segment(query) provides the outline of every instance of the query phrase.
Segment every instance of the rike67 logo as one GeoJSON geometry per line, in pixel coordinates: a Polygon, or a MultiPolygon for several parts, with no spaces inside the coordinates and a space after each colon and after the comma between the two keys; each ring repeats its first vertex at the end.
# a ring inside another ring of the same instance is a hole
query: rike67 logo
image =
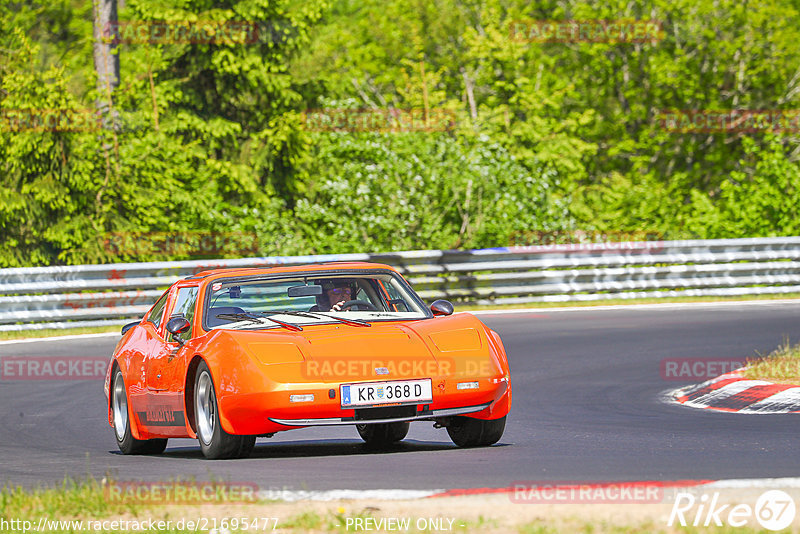
{"type": "Polygon", "coordinates": [[[795,502],[786,492],[779,490],[768,490],[759,496],[753,507],[748,504],[723,504],[719,502],[720,493],[704,494],[698,498],[690,493],[677,493],[668,522],[668,527],[677,524],[681,526],[723,526],[742,527],[749,524],[755,527],[753,520],[759,524],[762,528],[773,531],[783,530],[793,522],[796,512],[795,502]]]}

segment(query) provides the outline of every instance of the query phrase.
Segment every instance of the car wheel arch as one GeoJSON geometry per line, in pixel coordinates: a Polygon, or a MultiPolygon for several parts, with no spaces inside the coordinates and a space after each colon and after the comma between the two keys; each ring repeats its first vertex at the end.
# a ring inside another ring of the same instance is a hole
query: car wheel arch
{"type": "Polygon", "coordinates": [[[109,424],[113,425],[113,401],[111,392],[113,389],[114,384],[113,382],[117,372],[120,368],[118,362],[115,357],[113,360],[112,366],[110,372],[110,377],[107,399],[108,418],[109,424]]]}
{"type": "Polygon", "coordinates": [[[195,354],[187,366],[186,381],[184,385],[184,403],[187,425],[187,430],[192,438],[197,438],[196,431],[197,431],[194,401],[194,390],[197,377],[197,370],[201,362],[205,363],[211,376],[217,396],[217,404],[219,412],[220,424],[225,431],[231,433],[231,424],[227,417],[221,400],[219,391],[220,383],[218,380],[219,376],[219,369],[217,363],[213,358],[209,359],[204,357],[200,354],[195,354]]]}
{"type": "MultiPolygon", "coordinates": [[[[128,417],[128,424],[130,427],[132,436],[136,439],[141,440],[145,439],[139,429],[136,418],[132,416],[132,411],[129,396],[128,399],[128,408],[129,412],[128,417]]],[[[113,389],[113,380],[118,370],[121,373],[125,384],[126,397],[128,394],[128,387],[127,374],[126,370],[119,364],[119,360],[115,357],[111,372],[112,380],[110,387],[113,389]]],[[[110,394],[108,400],[109,418],[111,422],[113,416],[112,413],[113,408],[111,395],[110,394]]]]}
{"type": "Polygon", "coordinates": [[[196,438],[196,417],[194,405],[194,392],[197,370],[201,362],[206,362],[199,354],[195,354],[192,358],[187,367],[184,389],[184,403],[186,418],[187,429],[190,433],[190,437],[196,438]]]}

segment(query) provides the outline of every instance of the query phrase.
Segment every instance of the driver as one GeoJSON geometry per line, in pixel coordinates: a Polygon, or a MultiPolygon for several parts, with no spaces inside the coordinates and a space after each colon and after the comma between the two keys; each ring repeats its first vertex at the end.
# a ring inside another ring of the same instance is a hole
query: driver
{"type": "Polygon", "coordinates": [[[342,306],[345,302],[352,300],[354,293],[352,287],[346,283],[339,282],[339,286],[335,281],[333,287],[326,291],[326,295],[330,303],[334,303],[331,307],[330,311],[343,311],[342,306]]]}
{"type": "Polygon", "coordinates": [[[355,293],[354,285],[345,280],[333,280],[322,283],[323,289],[323,294],[325,298],[319,298],[317,305],[313,307],[310,311],[321,311],[327,308],[331,311],[344,311],[342,305],[348,301],[353,300],[355,293]]]}

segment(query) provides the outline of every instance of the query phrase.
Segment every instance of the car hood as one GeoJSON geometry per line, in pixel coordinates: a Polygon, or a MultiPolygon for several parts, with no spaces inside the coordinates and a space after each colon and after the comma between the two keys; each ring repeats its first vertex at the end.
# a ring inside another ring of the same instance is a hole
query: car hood
{"type": "Polygon", "coordinates": [[[371,328],[341,324],[307,327],[301,332],[272,329],[268,331],[227,331],[255,360],[271,368],[270,374],[277,378],[287,366],[302,366],[303,377],[312,382],[339,382],[351,380],[387,380],[471,373],[475,370],[466,368],[490,360],[485,328],[474,316],[467,314],[414,321],[373,322],[371,328]]]}

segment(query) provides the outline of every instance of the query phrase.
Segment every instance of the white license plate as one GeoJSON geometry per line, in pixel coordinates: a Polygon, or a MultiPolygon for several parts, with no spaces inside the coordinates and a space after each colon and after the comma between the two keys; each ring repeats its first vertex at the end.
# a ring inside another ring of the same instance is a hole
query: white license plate
{"type": "Polygon", "coordinates": [[[432,402],[432,387],[430,379],[417,380],[394,381],[341,385],[341,407],[370,406],[385,404],[416,402],[432,402]]]}

